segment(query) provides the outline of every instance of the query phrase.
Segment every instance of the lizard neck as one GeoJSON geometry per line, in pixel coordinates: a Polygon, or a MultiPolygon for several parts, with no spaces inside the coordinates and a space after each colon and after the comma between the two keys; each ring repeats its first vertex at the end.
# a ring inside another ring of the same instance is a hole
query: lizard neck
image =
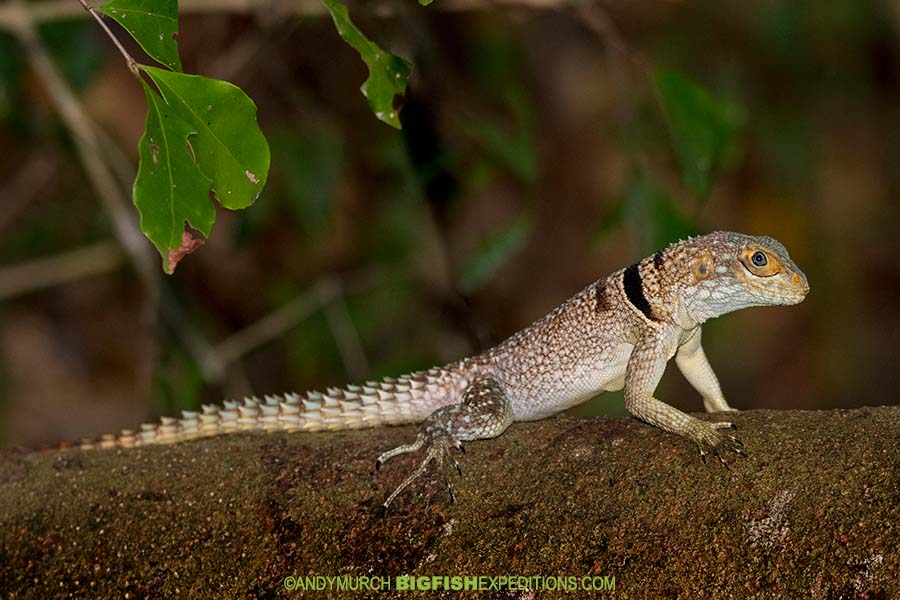
{"type": "Polygon", "coordinates": [[[709,319],[717,315],[698,310],[692,306],[679,294],[676,298],[672,315],[672,321],[676,326],[685,331],[692,330],[701,325],[709,319]]]}

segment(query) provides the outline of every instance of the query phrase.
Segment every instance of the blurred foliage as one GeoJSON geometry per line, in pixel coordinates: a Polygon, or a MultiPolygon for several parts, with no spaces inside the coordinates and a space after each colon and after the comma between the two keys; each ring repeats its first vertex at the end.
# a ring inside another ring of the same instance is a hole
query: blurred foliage
{"type": "Polygon", "coordinates": [[[533,220],[528,214],[522,214],[509,224],[503,227],[485,239],[477,251],[465,264],[462,271],[459,286],[462,291],[468,294],[474,293],[492,278],[498,269],[525,246],[533,226],[533,220]]]}
{"type": "Polygon", "coordinates": [[[343,140],[339,133],[332,128],[322,126],[294,132],[274,134],[271,138],[273,157],[277,157],[275,177],[279,179],[280,189],[284,195],[284,199],[293,213],[305,236],[314,240],[325,234],[327,225],[334,209],[334,199],[344,164],[344,153],[343,140]]]}
{"type": "Polygon", "coordinates": [[[484,150],[484,156],[494,164],[510,171],[526,184],[534,184],[537,178],[538,171],[534,132],[534,120],[533,109],[527,96],[519,89],[510,89],[505,96],[506,102],[512,113],[514,124],[511,128],[502,126],[490,119],[474,117],[465,124],[465,131],[475,139],[484,150]]]}
{"type": "MultiPolygon", "coordinates": [[[[759,6],[702,0],[688,3],[602,5],[628,49],[622,54],[568,12],[517,12],[498,7],[460,13],[409,6],[385,18],[373,4],[353,3],[353,21],[332,1],[332,17],[261,21],[232,16],[183,18],[180,45],[186,65],[228,68],[258,106],[261,127],[272,140],[272,175],[260,200],[244,213],[220,219],[215,237],[165,287],[172,287],[200,333],[213,342],[249,325],[313,286],[318,278],[372,272],[372,285],[343,298],[374,378],[450,361],[501,339],[568,297],[585,283],[689,235],[720,228],[774,235],[785,242],[814,285],[806,303],[786,311],[742,311],[703,330],[710,356],[732,402],[738,406],[841,405],[877,396],[896,382],[889,335],[900,323],[896,303],[900,174],[898,15],[893,7],[875,2],[774,2],[759,6]],[[353,90],[362,66],[347,44],[358,50],[370,71],[369,108],[353,90]],[[420,112],[400,133],[371,117],[398,111],[402,119],[420,112]],[[401,49],[409,65],[381,48],[401,49]]],[[[9,154],[5,181],[14,181],[23,153],[44,150],[62,157],[50,191],[35,199],[0,231],[0,259],[9,264],[110,237],[110,227],[47,100],[28,72],[17,43],[0,36],[0,143],[9,154]]],[[[341,384],[349,378],[334,332],[321,310],[229,368],[243,386],[269,392],[341,384]]],[[[94,23],[82,21],[42,25],[42,33],[97,120],[126,148],[134,148],[135,114],[107,100],[134,84],[94,23]]],[[[69,307],[88,305],[103,313],[114,302],[141,309],[131,272],[124,270],[4,304],[2,319],[11,323],[27,310],[47,311],[68,324],[85,318],[69,307]]],[[[176,337],[165,333],[153,392],[165,411],[218,400],[223,389],[204,381],[176,337]]],[[[85,354],[80,338],[103,333],[68,329],[57,341],[78,379],[104,381],[106,363],[85,354]]],[[[683,386],[659,395],[696,411],[695,393],[683,386]]],[[[621,395],[605,394],[602,401],[621,411],[621,395]]],[[[678,376],[665,376],[664,385],[685,385],[678,376]]],[[[133,336],[122,336],[123,348],[140,342],[133,336]]],[[[14,373],[7,392],[16,397],[14,373]]]]}
{"type": "Polygon", "coordinates": [[[82,20],[41,23],[39,27],[39,34],[63,75],[76,90],[84,89],[101,71],[109,57],[101,42],[102,36],[98,31],[94,23],[82,20]]]}
{"type": "Polygon", "coordinates": [[[161,357],[158,365],[154,372],[154,385],[159,403],[159,414],[174,415],[180,415],[181,410],[199,410],[205,382],[202,372],[190,358],[182,351],[175,347],[170,347],[161,357]]]}
{"type": "Polygon", "coordinates": [[[427,212],[416,202],[401,194],[384,200],[380,204],[381,209],[374,217],[371,228],[367,231],[368,248],[375,264],[388,269],[400,267],[405,270],[411,257],[415,256],[416,248],[421,246],[422,229],[427,226],[427,212]]]}
{"type": "Polygon", "coordinates": [[[20,54],[18,44],[13,36],[4,32],[0,32],[0,122],[6,122],[17,108],[24,68],[20,54]]]}
{"type": "Polygon", "coordinates": [[[641,256],[647,256],[671,243],[701,233],[693,221],[680,213],[663,189],[652,180],[635,171],[631,176],[620,200],[614,205],[597,231],[597,239],[602,240],[623,228],[639,232],[639,252],[641,256]]]}
{"type": "Polygon", "coordinates": [[[684,185],[701,199],[705,200],[709,192],[713,170],[722,164],[733,150],[734,140],[742,118],[741,111],[736,105],[716,99],[703,89],[686,78],[667,69],[657,68],[653,76],[668,120],[676,152],[681,163],[684,185]]]}

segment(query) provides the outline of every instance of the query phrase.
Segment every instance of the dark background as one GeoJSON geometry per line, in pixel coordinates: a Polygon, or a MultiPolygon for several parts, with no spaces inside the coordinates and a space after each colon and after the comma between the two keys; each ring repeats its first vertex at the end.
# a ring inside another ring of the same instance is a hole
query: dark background
{"type": "MultiPolygon", "coordinates": [[[[145,420],[226,397],[318,388],[445,363],[490,346],[541,316],[587,284],[684,235],[722,229],[774,236],[783,242],[810,280],[811,294],[800,306],[745,310],[711,322],[704,329],[705,347],[730,403],[737,408],[825,408],[896,403],[900,267],[900,121],[897,5],[885,2],[649,2],[488,4],[472,12],[440,0],[426,8],[399,2],[349,4],[354,20],[374,41],[415,64],[401,133],[376,120],[358,90],[366,68],[323,13],[182,14],[180,41],[185,71],[225,78],[242,87],[257,104],[259,121],[273,148],[270,182],[254,206],[240,213],[220,212],[210,242],[162,282],[162,311],[153,306],[129,262],[112,245],[103,247],[113,263],[101,273],[34,290],[19,267],[37,259],[115,239],[107,216],[77,157],[69,133],[12,37],[0,38],[0,283],[21,285],[0,301],[0,444],[40,446],[133,426],[145,420]],[[666,67],[708,90],[740,123],[705,198],[686,189],[651,72],[666,67]],[[203,370],[189,340],[217,344],[298,298],[310,307],[307,315],[276,326],[269,341],[236,357],[219,377],[203,370]],[[186,319],[166,317],[166,305],[178,306],[186,319]]],[[[142,91],[96,23],[80,18],[45,24],[42,37],[93,119],[121,153],[120,168],[134,167],[145,108],[142,91]]],[[[698,396],[671,367],[656,395],[682,409],[702,410],[698,396]]],[[[624,414],[620,394],[607,394],[576,410],[582,414],[624,414]]]]}

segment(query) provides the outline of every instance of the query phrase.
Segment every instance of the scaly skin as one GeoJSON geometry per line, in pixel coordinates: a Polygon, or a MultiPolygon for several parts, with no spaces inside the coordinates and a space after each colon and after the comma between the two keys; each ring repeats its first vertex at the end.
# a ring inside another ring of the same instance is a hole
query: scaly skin
{"type": "Polygon", "coordinates": [[[625,388],[625,407],[638,419],[696,442],[702,454],[713,452],[724,462],[722,451],[742,452],[738,439],[721,431],[733,424],[705,422],[667,405],[652,396],[668,362],[674,355],[678,368],[701,395],[707,412],[731,411],[701,346],[701,325],[708,319],[746,307],[801,303],[810,289],[806,278],[777,240],[728,232],[716,232],[670,245],[656,254],[591,284],[552,312],[485,353],[441,367],[358,386],[314,392],[225,403],[224,407],[204,406],[202,413],[185,412],[182,419],[164,418],[159,425],[147,424],[139,431],[105,436],[98,442],[84,441],[82,448],[125,447],[173,442],[241,430],[321,431],[423,422],[415,442],[383,453],[376,461],[377,468],[394,456],[426,448],[426,454],[416,470],[383,502],[384,509],[434,460],[442,471],[446,459],[459,466],[449,455],[450,447],[462,448],[462,442],[499,436],[512,422],[541,419],[582,402],[602,392],[625,388]]]}

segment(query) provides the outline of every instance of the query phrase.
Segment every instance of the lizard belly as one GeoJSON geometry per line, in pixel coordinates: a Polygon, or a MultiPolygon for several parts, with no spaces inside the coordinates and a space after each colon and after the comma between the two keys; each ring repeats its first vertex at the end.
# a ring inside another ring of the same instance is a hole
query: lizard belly
{"type": "Polygon", "coordinates": [[[561,368],[555,373],[540,376],[525,390],[521,392],[522,397],[513,400],[514,414],[515,420],[534,420],[541,419],[582,403],[605,391],[614,391],[623,388],[627,364],[634,345],[622,343],[600,353],[586,355],[569,368],[561,368]]]}

